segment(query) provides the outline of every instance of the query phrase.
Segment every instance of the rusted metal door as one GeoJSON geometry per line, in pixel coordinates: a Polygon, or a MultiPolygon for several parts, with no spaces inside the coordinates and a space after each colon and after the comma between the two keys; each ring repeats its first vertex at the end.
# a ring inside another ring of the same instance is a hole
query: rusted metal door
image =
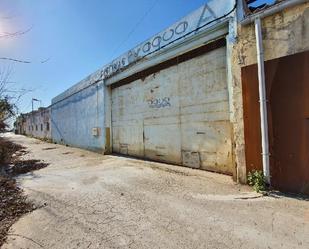
{"type": "Polygon", "coordinates": [[[248,66],[242,68],[242,82],[243,102],[244,124],[245,146],[246,166],[247,174],[253,170],[262,170],[262,159],[261,152],[262,154],[261,143],[261,130],[260,126],[261,120],[260,121],[259,102],[259,98],[258,75],[258,69],[256,64],[248,66]]]}
{"type": "MultiPolygon", "coordinates": [[[[272,186],[286,192],[292,192],[309,194],[309,88],[309,51],[265,62],[265,70],[268,105],[269,134],[271,159],[270,169],[272,186]]],[[[246,153],[247,171],[254,169],[261,169],[261,148],[260,127],[259,122],[260,118],[259,114],[258,91],[257,68],[255,64],[242,69],[243,88],[244,100],[244,112],[246,153]]]]}
{"type": "Polygon", "coordinates": [[[309,52],[281,58],[277,60],[270,61],[267,65],[266,80],[267,80],[270,92],[269,96],[270,102],[272,137],[272,163],[271,172],[273,185],[284,191],[299,192],[309,194],[309,100],[309,52]]]}

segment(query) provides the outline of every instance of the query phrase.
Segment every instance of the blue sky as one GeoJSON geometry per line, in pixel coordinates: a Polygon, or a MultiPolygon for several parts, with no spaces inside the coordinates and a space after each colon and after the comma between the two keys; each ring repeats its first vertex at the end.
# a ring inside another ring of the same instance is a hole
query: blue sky
{"type": "Polygon", "coordinates": [[[32,62],[31,64],[12,63],[0,61],[0,67],[5,68],[9,66],[13,69],[10,81],[17,82],[14,87],[21,88],[33,89],[34,91],[26,95],[20,103],[20,111],[25,112],[31,110],[31,98],[34,97],[42,100],[43,105],[49,105],[52,98],[79,81],[116,57],[139,43],[155,34],[202,5],[206,0],[132,0],[128,1],[122,0],[115,1],[101,0],[13,0],[0,0],[0,34],[6,32],[13,32],[31,29],[28,33],[12,38],[0,38],[0,57],[12,57],[17,59],[28,60],[32,62]],[[149,9],[151,10],[129,38],[125,39],[128,35],[149,9]]]}

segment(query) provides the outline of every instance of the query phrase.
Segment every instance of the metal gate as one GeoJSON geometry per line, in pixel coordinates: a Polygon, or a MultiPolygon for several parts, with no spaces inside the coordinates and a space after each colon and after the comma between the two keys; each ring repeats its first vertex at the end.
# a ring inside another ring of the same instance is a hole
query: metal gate
{"type": "Polygon", "coordinates": [[[229,116],[228,91],[226,76],[226,47],[221,45],[203,54],[193,52],[194,58],[190,58],[191,55],[184,55],[189,59],[171,66],[129,83],[112,89],[112,132],[113,152],[151,159],[157,161],[179,164],[190,167],[210,170],[232,174],[232,134],[229,116]]]}
{"type": "MultiPolygon", "coordinates": [[[[270,146],[270,169],[272,186],[286,192],[292,192],[309,194],[309,51],[272,60],[265,62],[266,89],[268,102],[269,136],[270,146]]],[[[257,65],[253,65],[242,68],[242,73],[244,112],[246,155],[247,172],[253,169],[262,169],[261,152],[260,116],[259,112],[258,91],[257,65]]]]}

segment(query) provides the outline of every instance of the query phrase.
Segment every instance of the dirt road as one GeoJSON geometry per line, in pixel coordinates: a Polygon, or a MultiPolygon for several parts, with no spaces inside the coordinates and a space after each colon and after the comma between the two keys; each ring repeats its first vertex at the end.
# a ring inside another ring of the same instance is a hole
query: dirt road
{"type": "Polygon", "coordinates": [[[25,157],[29,159],[39,159],[51,164],[47,168],[20,176],[18,181],[28,195],[40,208],[22,218],[11,228],[7,243],[2,249],[21,248],[158,248],[166,249],[171,248],[247,248],[309,248],[309,202],[301,199],[281,196],[262,197],[252,192],[248,187],[237,185],[227,176],[169,165],[113,156],[105,156],[83,150],[45,143],[34,139],[13,135],[6,135],[9,139],[26,147],[29,152],[25,157]]]}

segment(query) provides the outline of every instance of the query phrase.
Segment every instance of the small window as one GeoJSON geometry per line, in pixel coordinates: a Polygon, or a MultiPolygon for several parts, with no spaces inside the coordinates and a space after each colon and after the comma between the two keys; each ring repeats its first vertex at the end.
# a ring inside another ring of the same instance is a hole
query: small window
{"type": "Polygon", "coordinates": [[[34,130],[33,124],[31,127],[32,131],[34,130]]]}
{"type": "Polygon", "coordinates": [[[31,127],[29,125],[28,129],[29,127],[29,131],[31,131],[31,127]]]}
{"type": "Polygon", "coordinates": [[[35,125],[35,128],[37,132],[38,130],[38,125],[35,125]]]}
{"type": "Polygon", "coordinates": [[[41,131],[43,131],[43,124],[41,124],[41,131]]]}
{"type": "Polygon", "coordinates": [[[46,125],[46,130],[49,131],[50,127],[49,122],[47,122],[46,125]]]}

